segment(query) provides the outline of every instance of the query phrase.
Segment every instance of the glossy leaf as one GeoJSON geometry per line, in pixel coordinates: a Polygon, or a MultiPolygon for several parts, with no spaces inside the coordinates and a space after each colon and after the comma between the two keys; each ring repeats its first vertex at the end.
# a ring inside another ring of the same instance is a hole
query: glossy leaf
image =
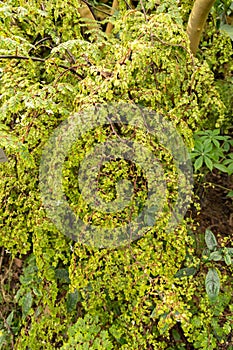
{"type": "Polygon", "coordinates": [[[210,299],[214,299],[218,296],[220,289],[220,279],[216,270],[212,268],[210,268],[206,276],[205,283],[206,291],[210,299]]]}
{"type": "Polygon", "coordinates": [[[217,241],[214,235],[211,230],[207,229],[206,228],[205,235],[205,241],[208,248],[208,249],[213,250],[218,246],[217,241]]]}
{"type": "Polygon", "coordinates": [[[224,255],[224,260],[226,264],[227,266],[228,264],[228,266],[232,264],[232,260],[230,255],[227,251],[224,255]]]}
{"type": "Polygon", "coordinates": [[[216,251],[212,252],[209,256],[209,260],[218,261],[224,260],[223,259],[223,257],[220,251],[216,251]]]}

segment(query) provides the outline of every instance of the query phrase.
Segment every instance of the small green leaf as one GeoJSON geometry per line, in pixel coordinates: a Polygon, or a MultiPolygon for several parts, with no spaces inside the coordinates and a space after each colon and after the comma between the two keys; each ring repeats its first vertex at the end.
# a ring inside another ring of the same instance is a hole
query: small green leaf
{"type": "Polygon", "coordinates": [[[233,191],[229,191],[227,195],[227,197],[233,197],[233,191]]]}
{"type": "Polygon", "coordinates": [[[220,279],[216,270],[212,268],[210,268],[206,276],[205,283],[206,290],[207,294],[210,299],[214,299],[218,296],[220,288],[220,279]]]}
{"type": "Polygon", "coordinates": [[[217,246],[217,241],[214,235],[211,230],[207,229],[206,228],[205,235],[205,241],[207,246],[209,250],[214,250],[217,246]]]}
{"type": "Polygon", "coordinates": [[[180,342],[181,341],[181,337],[179,333],[176,329],[172,329],[172,335],[173,337],[176,342],[180,342]]]}

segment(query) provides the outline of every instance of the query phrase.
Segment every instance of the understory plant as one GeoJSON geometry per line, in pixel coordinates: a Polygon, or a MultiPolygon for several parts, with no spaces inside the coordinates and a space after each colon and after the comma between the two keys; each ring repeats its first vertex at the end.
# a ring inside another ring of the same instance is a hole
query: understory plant
{"type": "MultiPolygon", "coordinates": [[[[214,84],[214,75],[207,63],[195,58],[189,48],[189,40],[175,1],[163,1],[165,10],[153,11],[152,1],[145,10],[127,6],[127,1],[119,1],[119,8],[111,20],[114,27],[109,36],[89,20],[83,20],[77,10],[82,5],[77,1],[27,1],[10,0],[1,4],[0,51],[0,72],[1,76],[0,95],[0,145],[9,160],[0,164],[0,246],[5,247],[12,258],[25,259],[19,287],[13,299],[18,321],[15,327],[12,313],[3,315],[5,321],[1,322],[0,344],[4,350],[13,345],[16,350],[60,349],[168,349],[172,342],[177,349],[180,343],[172,338],[177,326],[186,338],[186,344],[198,349],[216,349],[223,339],[224,343],[232,330],[232,315],[226,317],[221,334],[221,318],[227,306],[232,310],[229,276],[224,269],[217,304],[212,305],[206,293],[203,281],[205,267],[195,274],[176,276],[181,269],[199,266],[201,260],[194,255],[194,237],[190,235],[190,220],[183,218],[173,230],[166,229],[178,196],[177,182],[178,172],[170,150],[160,144],[159,139],[137,129],[123,126],[116,129],[110,125],[97,126],[81,136],[67,154],[64,163],[62,189],[72,210],[83,215],[83,221],[94,220],[101,229],[106,223],[117,226],[122,219],[129,219],[128,212],[119,216],[98,210],[92,212],[81,196],[77,176],[79,166],[87,153],[104,141],[130,137],[152,151],[164,172],[166,202],[158,219],[143,237],[131,243],[114,249],[90,247],[65,236],[48,217],[42,202],[39,184],[39,171],[42,152],[55,129],[71,115],[80,115],[85,108],[118,103],[140,106],[165,117],[172,123],[190,150],[194,145],[193,135],[197,130],[214,128],[215,124],[224,120],[225,107],[214,84]],[[168,12],[168,3],[176,7],[176,17],[168,12]]],[[[141,204],[146,197],[146,183],[143,172],[132,163],[116,159],[101,168],[99,193],[106,202],[115,199],[116,183],[122,178],[138,184],[134,189],[141,204]]],[[[215,158],[225,153],[223,144],[231,144],[227,137],[219,142],[215,136],[215,142],[202,140],[214,153],[215,147],[223,150],[215,158]]],[[[106,27],[108,19],[99,24],[101,29],[106,27]]],[[[226,169],[232,166],[225,162],[226,169]]],[[[2,297],[1,304],[7,303],[2,297]]]]}

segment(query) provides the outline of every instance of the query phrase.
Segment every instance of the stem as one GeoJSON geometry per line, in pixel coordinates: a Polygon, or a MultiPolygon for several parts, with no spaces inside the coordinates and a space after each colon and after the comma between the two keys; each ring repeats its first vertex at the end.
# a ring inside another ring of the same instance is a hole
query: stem
{"type": "MultiPolygon", "coordinates": [[[[0,55],[0,60],[3,59],[14,59],[25,60],[29,60],[41,62],[46,62],[46,59],[38,58],[40,57],[27,56],[9,55],[0,55]]],[[[73,67],[68,67],[64,65],[60,64],[56,65],[58,64],[52,62],[50,63],[64,69],[69,70],[73,73],[77,75],[80,79],[84,79],[83,78],[80,74],[79,75],[73,67]]]]}
{"type": "Polygon", "coordinates": [[[190,48],[193,54],[195,55],[200,42],[201,37],[209,12],[215,1],[216,0],[196,0],[193,7],[189,17],[187,28],[187,33],[189,37],[190,43],[190,48]]]}

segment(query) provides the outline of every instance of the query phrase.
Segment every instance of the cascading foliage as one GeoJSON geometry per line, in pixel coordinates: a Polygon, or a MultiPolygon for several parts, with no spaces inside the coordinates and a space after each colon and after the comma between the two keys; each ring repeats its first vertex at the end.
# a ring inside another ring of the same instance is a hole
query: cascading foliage
{"type": "MultiPolygon", "coordinates": [[[[181,19],[158,10],[145,17],[139,10],[127,10],[124,1],[120,1],[120,10],[114,21],[114,31],[108,36],[101,30],[87,30],[77,10],[80,5],[79,1],[9,1],[0,5],[0,145],[8,156],[8,162],[0,164],[0,245],[5,247],[14,255],[31,254],[25,266],[16,300],[22,312],[16,336],[16,349],[139,349],[168,349],[170,330],[179,325],[192,343],[201,334],[207,334],[212,314],[203,288],[202,276],[177,278],[176,273],[183,267],[196,267],[200,261],[193,257],[192,238],[189,233],[187,220],[183,220],[177,228],[168,234],[164,228],[167,222],[166,215],[144,237],[130,245],[111,250],[90,248],[72,241],[62,234],[47,217],[41,199],[39,188],[39,168],[42,151],[54,129],[70,116],[96,104],[121,102],[139,105],[166,116],[174,125],[188,147],[192,148],[192,133],[204,125],[213,126],[224,118],[224,106],[213,84],[214,77],[206,62],[201,63],[190,53],[188,40],[181,19]],[[192,299],[197,292],[202,295],[202,302],[198,306],[192,299]],[[199,324],[192,323],[193,312],[203,321],[199,324]]],[[[76,169],[86,153],[97,143],[101,143],[109,137],[112,131],[110,127],[99,128],[87,134],[75,144],[64,166],[64,191],[73,209],[78,211],[79,192],[76,180],[76,169]]],[[[142,140],[145,146],[152,147],[159,160],[164,166],[168,189],[167,199],[171,206],[175,198],[176,183],[177,177],[171,155],[155,141],[136,131],[134,140],[142,140]]],[[[102,173],[112,174],[110,185],[102,179],[103,198],[109,202],[114,196],[114,184],[119,176],[134,178],[128,163],[117,164],[120,173],[116,173],[116,164],[112,163],[102,173]]],[[[118,133],[132,136],[133,130],[122,130],[118,133]]],[[[212,338],[208,349],[214,349],[217,340],[212,338]]],[[[101,220],[112,220],[111,216],[102,213],[101,220]]],[[[137,191],[143,190],[143,184],[137,191]]],[[[83,215],[88,215],[88,208],[83,215]]]]}

